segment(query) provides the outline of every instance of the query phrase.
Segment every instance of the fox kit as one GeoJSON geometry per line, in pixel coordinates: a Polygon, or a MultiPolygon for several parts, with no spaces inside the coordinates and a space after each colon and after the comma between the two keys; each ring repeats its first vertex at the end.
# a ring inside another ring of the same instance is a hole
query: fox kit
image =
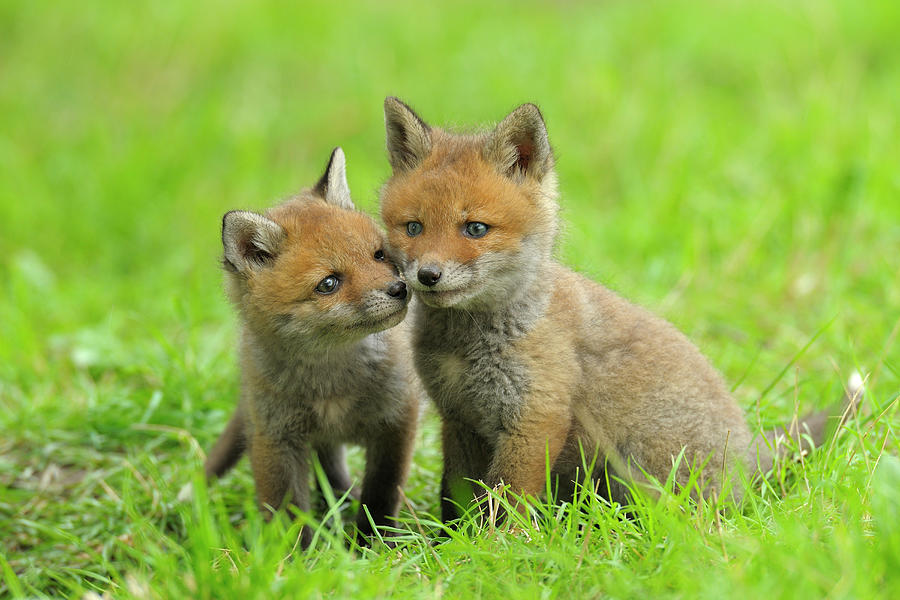
{"type": "MultiPolygon", "coordinates": [[[[337,147],[320,182],[264,214],[235,210],[224,215],[222,233],[227,293],[240,314],[241,395],[237,410],[206,460],[207,478],[220,477],[248,450],[259,503],[265,509],[278,508],[286,500],[301,510],[309,510],[310,453],[315,451],[331,486],[340,494],[351,488],[342,443],[351,442],[365,447],[366,461],[357,526],[363,535],[373,532],[362,505],[366,507],[376,525],[388,525],[396,512],[408,469],[419,407],[406,335],[392,328],[404,319],[409,299],[405,283],[387,257],[384,238],[372,219],[354,209],[346,182],[344,153],[337,147]]],[[[304,548],[311,540],[310,530],[304,527],[302,538],[304,548]]]]}
{"type": "Polygon", "coordinates": [[[505,483],[514,492],[537,496],[545,489],[547,460],[559,495],[570,495],[583,468],[583,457],[600,453],[592,476],[604,496],[624,502],[627,489],[608,474],[624,478],[645,472],[664,482],[682,450],[685,454],[676,475],[679,484],[687,483],[690,465],[702,465],[702,481],[710,491],[721,485],[723,465],[738,462],[746,469],[766,468],[771,459],[764,444],[758,451],[742,413],[721,378],[696,347],[671,324],[557,263],[552,256],[558,226],[557,184],[553,158],[543,118],[536,105],[523,104],[489,132],[464,135],[430,127],[401,101],[389,97],[385,103],[387,147],[393,174],[382,189],[381,210],[392,249],[420,303],[414,310],[414,354],[417,370],[442,419],[444,471],[441,483],[443,520],[456,517],[455,504],[449,500],[464,478],[480,480],[489,486],[505,483]]]}

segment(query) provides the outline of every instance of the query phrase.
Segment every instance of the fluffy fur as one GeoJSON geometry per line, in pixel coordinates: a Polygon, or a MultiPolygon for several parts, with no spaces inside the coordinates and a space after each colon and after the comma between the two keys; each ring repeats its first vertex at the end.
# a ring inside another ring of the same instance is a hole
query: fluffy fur
{"type": "MultiPolygon", "coordinates": [[[[310,452],[315,451],[333,488],[340,494],[351,488],[351,481],[344,459],[344,442],[359,444],[366,449],[366,466],[360,499],[378,526],[392,523],[407,473],[418,414],[417,392],[407,335],[394,327],[405,318],[409,297],[396,269],[387,256],[384,236],[369,217],[354,210],[346,183],[343,152],[337,148],[319,184],[261,215],[244,211],[229,211],[222,220],[227,293],[240,315],[241,396],[237,410],[204,465],[208,478],[221,476],[248,450],[260,506],[269,509],[279,508],[286,500],[302,510],[309,510],[310,452]],[[340,282],[328,293],[316,288],[331,276],[340,282]]],[[[362,507],[356,524],[364,535],[373,531],[362,507]]],[[[301,536],[305,547],[311,538],[307,527],[301,536]]]]}
{"type": "Polygon", "coordinates": [[[491,485],[506,484],[517,493],[540,495],[545,488],[547,457],[560,497],[571,494],[574,482],[584,478],[584,459],[598,458],[592,474],[602,495],[625,502],[626,490],[615,478],[639,479],[642,471],[664,482],[680,454],[685,452],[676,474],[679,485],[687,482],[691,465],[697,466],[707,493],[720,489],[724,466],[767,470],[772,458],[766,446],[754,442],[742,413],[720,376],[694,345],[671,324],[557,263],[552,256],[558,225],[557,187],[553,156],[541,112],[532,104],[521,105],[491,131],[460,135],[429,126],[401,101],[389,97],[385,103],[388,154],[393,172],[381,193],[381,211],[393,252],[420,302],[414,313],[414,353],[417,370],[442,419],[443,453],[442,510],[445,521],[457,515],[452,499],[466,477],[491,485]],[[467,229],[473,222],[488,225],[487,234],[475,236],[467,229]]]}

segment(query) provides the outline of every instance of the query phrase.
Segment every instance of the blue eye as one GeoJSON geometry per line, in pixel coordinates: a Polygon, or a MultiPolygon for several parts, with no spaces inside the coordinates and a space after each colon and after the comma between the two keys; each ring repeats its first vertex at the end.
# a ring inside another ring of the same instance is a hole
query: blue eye
{"type": "Polygon", "coordinates": [[[419,222],[415,221],[411,221],[406,224],[407,233],[410,237],[414,237],[420,234],[423,229],[423,225],[419,222]]]}
{"type": "Polygon", "coordinates": [[[489,231],[489,226],[483,223],[479,222],[470,222],[465,225],[464,233],[467,237],[474,238],[480,238],[484,236],[489,231]]]}
{"type": "Polygon", "coordinates": [[[333,293],[337,288],[340,282],[338,278],[333,275],[330,275],[319,282],[315,289],[318,292],[325,295],[333,293]]]}

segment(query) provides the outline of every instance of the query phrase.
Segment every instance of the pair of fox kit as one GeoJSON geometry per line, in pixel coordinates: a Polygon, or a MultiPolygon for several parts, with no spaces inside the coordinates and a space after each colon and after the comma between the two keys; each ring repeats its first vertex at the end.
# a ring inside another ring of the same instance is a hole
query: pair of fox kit
{"type": "MultiPolygon", "coordinates": [[[[242,386],[239,407],[205,463],[208,477],[220,476],[248,450],[260,505],[274,509],[289,501],[304,511],[309,508],[309,457],[314,450],[330,483],[339,493],[351,488],[342,443],[363,445],[367,457],[357,525],[364,535],[393,521],[410,460],[422,386],[441,416],[444,465],[441,487],[443,520],[457,518],[459,490],[478,495],[471,480],[536,497],[545,490],[548,463],[558,497],[570,497],[588,462],[599,493],[613,500],[626,501],[627,487],[617,481],[643,473],[664,481],[683,452],[675,480],[685,485],[694,466],[708,493],[721,487],[724,465],[765,471],[773,460],[766,444],[755,443],[741,411],[720,376],[693,344],[672,325],[554,261],[553,252],[558,230],[558,197],[554,160],[541,112],[532,103],[520,106],[489,132],[460,135],[429,126],[401,101],[389,97],[385,103],[387,147],[393,174],[381,191],[381,208],[387,239],[370,218],[354,210],[346,181],[343,153],[336,149],[320,182],[263,215],[238,210],[225,214],[222,231],[228,294],[240,313],[242,386]],[[406,321],[409,287],[417,299],[406,321]]],[[[810,420],[812,438],[820,442],[825,419],[810,420]]]]}

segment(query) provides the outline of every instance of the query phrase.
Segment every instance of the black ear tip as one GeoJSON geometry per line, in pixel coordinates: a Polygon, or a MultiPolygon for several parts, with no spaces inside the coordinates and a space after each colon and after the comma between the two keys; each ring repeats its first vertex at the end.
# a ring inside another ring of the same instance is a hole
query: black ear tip
{"type": "Polygon", "coordinates": [[[339,147],[335,147],[330,154],[328,161],[325,168],[323,177],[327,182],[327,175],[331,168],[334,162],[338,152],[339,147]]]}

